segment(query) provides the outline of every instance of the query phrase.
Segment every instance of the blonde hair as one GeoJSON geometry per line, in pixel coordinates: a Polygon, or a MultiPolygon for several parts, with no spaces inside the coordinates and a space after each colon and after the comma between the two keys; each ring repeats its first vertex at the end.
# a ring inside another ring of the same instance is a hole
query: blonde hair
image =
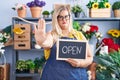
{"type": "Polygon", "coordinates": [[[52,34],[54,39],[56,40],[58,37],[59,39],[59,37],[62,33],[62,29],[60,27],[58,23],[57,17],[61,11],[66,10],[67,10],[70,16],[70,20],[69,29],[70,33],[73,29],[72,24],[72,19],[70,6],[66,5],[59,5],[59,7],[57,6],[54,10],[53,16],[52,19],[52,34]]]}

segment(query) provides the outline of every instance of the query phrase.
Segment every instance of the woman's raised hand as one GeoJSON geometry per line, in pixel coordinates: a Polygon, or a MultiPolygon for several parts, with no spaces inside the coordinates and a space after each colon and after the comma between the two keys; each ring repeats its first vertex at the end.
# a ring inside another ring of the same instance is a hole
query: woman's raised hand
{"type": "Polygon", "coordinates": [[[44,19],[39,19],[38,23],[39,24],[34,26],[35,34],[34,36],[37,43],[38,40],[40,44],[41,43],[45,40],[46,37],[45,36],[46,33],[45,28],[46,28],[46,24],[44,19]]]}
{"type": "Polygon", "coordinates": [[[38,24],[39,25],[35,26],[35,31],[37,32],[41,32],[45,34],[45,29],[46,25],[45,27],[46,24],[44,19],[39,19],[38,24]]]}

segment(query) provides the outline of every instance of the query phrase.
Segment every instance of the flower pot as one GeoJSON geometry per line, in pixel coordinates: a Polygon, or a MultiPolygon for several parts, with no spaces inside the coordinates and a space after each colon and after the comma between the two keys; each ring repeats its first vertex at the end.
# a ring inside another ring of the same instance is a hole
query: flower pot
{"type": "Polygon", "coordinates": [[[111,17],[111,9],[109,8],[104,8],[100,9],[90,9],[89,12],[89,16],[95,18],[100,18],[107,17],[111,17]]]}
{"type": "Polygon", "coordinates": [[[42,73],[42,69],[38,69],[38,73],[41,74],[42,73]]]}
{"type": "Polygon", "coordinates": [[[49,18],[49,15],[43,15],[43,18],[49,18]]]}
{"type": "Polygon", "coordinates": [[[30,10],[31,10],[31,14],[33,18],[39,18],[41,16],[42,8],[43,7],[31,7],[30,10]]]}
{"type": "Polygon", "coordinates": [[[26,16],[26,14],[27,10],[25,9],[21,9],[23,10],[17,10],[17,13],[19,17],[25,18],[26,16]]]}
{"type": "Polygon", "coordinates": [[[77,13],[74,13],[75,18],[79,18],[80,16],[80,12],[75,12],[77,13]]]}
{"type": "Polygon", "coordinates": [[[33,73],[31,74],[35,73],[35,70],[34,69],[30,69],[30,73],[33,73]]]}
{"type": "Polygon", "coordinates": [[[120,17],[120,9],[118,10],[114,10],[114,17],[120,17]]]}

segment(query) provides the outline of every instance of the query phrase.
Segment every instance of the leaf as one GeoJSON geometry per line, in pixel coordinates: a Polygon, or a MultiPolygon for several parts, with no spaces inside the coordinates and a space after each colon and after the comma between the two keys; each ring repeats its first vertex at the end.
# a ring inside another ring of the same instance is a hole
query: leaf
{"type": "Polygon", "coordinates": [[[80,25],[79,22],[75,21],[73,23],[73,28],[77,30],[79,30],[80,25]]]}
{"type": "Polygon", "coordinates": [[[102,66],[108,66],[106,67],[113,65],[114,65],[114,61],[113,60],[108,54],[104,54],[104,55],[97,56],[95,57],[95,61],[99,64],[104,65],[102,66]],[[107,64],[108,65],[106,65],[106,64],[107,64]]]}

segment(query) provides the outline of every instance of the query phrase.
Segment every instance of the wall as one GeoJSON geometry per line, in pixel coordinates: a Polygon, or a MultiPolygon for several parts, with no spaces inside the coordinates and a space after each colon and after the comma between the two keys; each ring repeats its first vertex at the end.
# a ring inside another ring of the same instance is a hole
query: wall
{"type": "MultiPolygon", "coordinates": [[[[33,0],[4,0],[4,1],[0,3],[0,7],[1,5],[0,10],[0,29],[2,29],[6,27],[7,26],[12,24],[12,21],[11,20],[13,16],[17,16],[16,11],[12,10],[12,8],[14,5],[14,4],[18,3],[22,3],[27,4],[25,3],[29,2],[33,0]]],[[[42,9],[51,11],[52,9],[53,4],[56,3],[68,3],[73,5],[73,1],[76,1],[74,0],[59,0],[61,1],[57,0],[43,0],[46,1],[47,5],[42,9]]],[[[78,2],[75,2],[81,5],[85,12],[88,17],[87,11],[88,13],[88,10],[86,6],[86,4],[87,4],[89,0],[78,0],[78,2]]],[[[31,17],[30,11],[28,7],[27,10],[27,17],[31,17]]],[[[118,1],[116,0],[109,0],[109,1],[112,5],[114,1],[118,1]]]]}
{"type": "MultiPolygon", "coordinates": [[[[11,22],[13,16],[17,16],[16,10],[15,12],[12,8],[12,6],[13,8],[16,3],[21,3],[26,4],[26,3],[34,0],[4,0],[4,1],[0,3],[0,7],[1,5],[0,10],[0,19],[1,17],[0,22],[0,29],[2,29],[6,27],[7,26],[12,24],[12,20],[11,22]]],[[[48,10],[51,11],[53,7],[53,5],[54,3],[65,3],[65,0],[60,0],[61,1],[59,2],[59,0],[44,0],[46,2],[46,6],[43,7],[44,10],[48,10]]],[[[30,11],[28,7],[27,8],[27,17],[31,17],[30,11]]]]}

